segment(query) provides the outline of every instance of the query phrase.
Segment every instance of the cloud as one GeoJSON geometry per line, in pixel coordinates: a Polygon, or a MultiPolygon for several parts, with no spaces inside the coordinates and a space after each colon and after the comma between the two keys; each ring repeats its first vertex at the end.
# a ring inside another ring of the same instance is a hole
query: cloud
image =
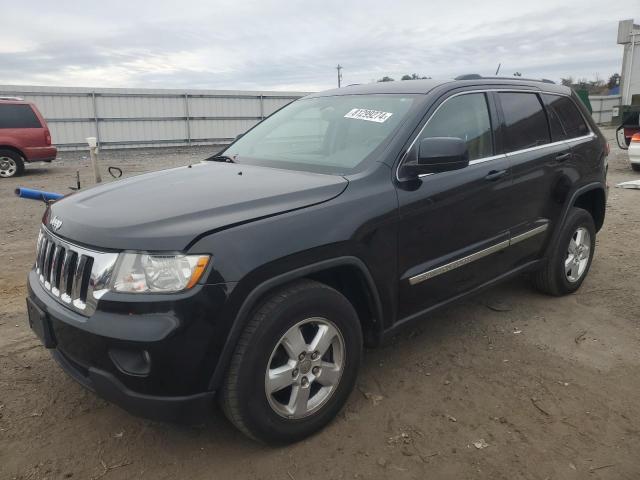
{"type": "Polygon", "coordinates": [[[560,4],[551,0],[540,0],[514,8],[513,3],[500,0],[488,2],[461,0],[447,8],[419,0],[390,2],[378,0],[345,2],[327,0],[323,2],[262,0],[235,2],[184,1],[179,3],[161,0],[152,3],[115,0],[99,4],[72,1],[61,10],[60,4],[42,0],[2,7],[4,21],[0,36],[0,84],[40,84],[106,87],[205,88],[303,90],[321,90],[335,86],[337,63],[343,65],[344,83],[365,83],[385,75],[398,78],[407,72],[438,77],[450,77],[463,73],[493,74],[498,64],[502,62],[501,73],[509,75],[518,70],[525,76],[558,79],[564,76],[605,78],[620,69],[622,48],[615,43],[618,20],[628,17],[636,0],[622,0],[602,10],[601,3],[569,0],[560,4]]]}

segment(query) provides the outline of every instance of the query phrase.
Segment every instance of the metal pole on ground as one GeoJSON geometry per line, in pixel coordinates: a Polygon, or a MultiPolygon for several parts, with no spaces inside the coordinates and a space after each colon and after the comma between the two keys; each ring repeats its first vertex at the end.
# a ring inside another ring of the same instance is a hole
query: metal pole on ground
{"type": "Polygon", "coordinates": [[[86,140],[89,146],[91,162],[94,173],[94,178],[96,183],[100,183],[102,181],[98,163],[98,158],[97,137],[87,137],[86,140]]]}

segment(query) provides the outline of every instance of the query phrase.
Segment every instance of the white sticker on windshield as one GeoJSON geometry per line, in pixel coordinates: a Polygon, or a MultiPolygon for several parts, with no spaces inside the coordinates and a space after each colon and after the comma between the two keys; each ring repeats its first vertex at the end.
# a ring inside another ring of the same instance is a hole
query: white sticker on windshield
{"type": "Polygon", "coordinates": [[[370,121],[378,123],[382,123],[392,116],[392,113],[380,111],[365,109],[354,108],[346,114],[345,113],[344,118],[360,119],[361,120],[370,121]]]}

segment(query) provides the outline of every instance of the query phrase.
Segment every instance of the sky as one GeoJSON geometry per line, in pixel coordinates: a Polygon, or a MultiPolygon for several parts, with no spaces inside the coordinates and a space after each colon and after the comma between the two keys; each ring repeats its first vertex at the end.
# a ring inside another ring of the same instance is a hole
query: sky
{"type": "Polygon", "coordinates": [[[152,1],[130,0],[76,1],[54,0],[0,0],[0,84],[99,87],[145,87],[160,88],[304,91],[317,91],[336,87],[336,65],[342,65],[343,85],[370,82],[387,75],[397,80],[404,74],[415,73],[436,78],[449,78],[466,73],[493,75],[501,62],[501,76],[519,72],[525,77],[558,80],[563,77],[605,79],[621,69],[622,46],[616,44],[617,21],[631,17],[640,22],[640,0],[595,1],[591,0],[532,0],[528,1],[476,0],[437,1],[429,0],[340,0],[302,1],[250,0],[222,1],[210,0],[152,1]]]}

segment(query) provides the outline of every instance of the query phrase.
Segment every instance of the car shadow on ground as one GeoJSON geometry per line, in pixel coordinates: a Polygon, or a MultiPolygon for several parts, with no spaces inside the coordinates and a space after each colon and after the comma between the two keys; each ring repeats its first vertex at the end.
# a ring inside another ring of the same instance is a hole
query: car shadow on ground
{"type": "MultiPolygon", "coordinates": [[[[432,359],[449,355],[462,343],[469,341],[468,336],[481,335],[483,326],[473,324],[481,317],[491,316],[505,328],[510,328],[510,323],[499,316],[510,311],[514,305],[531,297],[532,288],[526,276],[522,275],[507,283],[489,288],[464,300],[443,308],[414,323],[401,328],[392,338],[378,348],[366,349],[356,386],[344,410],[359,409],[368,402],[366,389],[385,390],[384,379],[391,379],[396,376],[395,372],[410,360],[427,355],[432,359]]],[[[207,444],[241,453],[252,454],[277,450],[283,447],[268,446],[249,439],[235,428],[226,418],[217,403],[203,425],[193,426],[152,422],[152,427],[165,435],[170,443],[180,443],[183,447],[195,443],[190,448],[207,444]]],[[[306,441],[326,441],[329,427],[306,441]]],[[[341,421],[339,415],[332,423],[341,421]]],[[[394,392],[380,392],[386,395],[394,392]]]]}
{"type": "Polygon", "coordinates": [[[24,173],[20,177],[16,177],[17,181],[21,178],[28,177],[36,177],[51,174],[51,169],[46,167],[38,167],[26,166],[24,173]]]}

